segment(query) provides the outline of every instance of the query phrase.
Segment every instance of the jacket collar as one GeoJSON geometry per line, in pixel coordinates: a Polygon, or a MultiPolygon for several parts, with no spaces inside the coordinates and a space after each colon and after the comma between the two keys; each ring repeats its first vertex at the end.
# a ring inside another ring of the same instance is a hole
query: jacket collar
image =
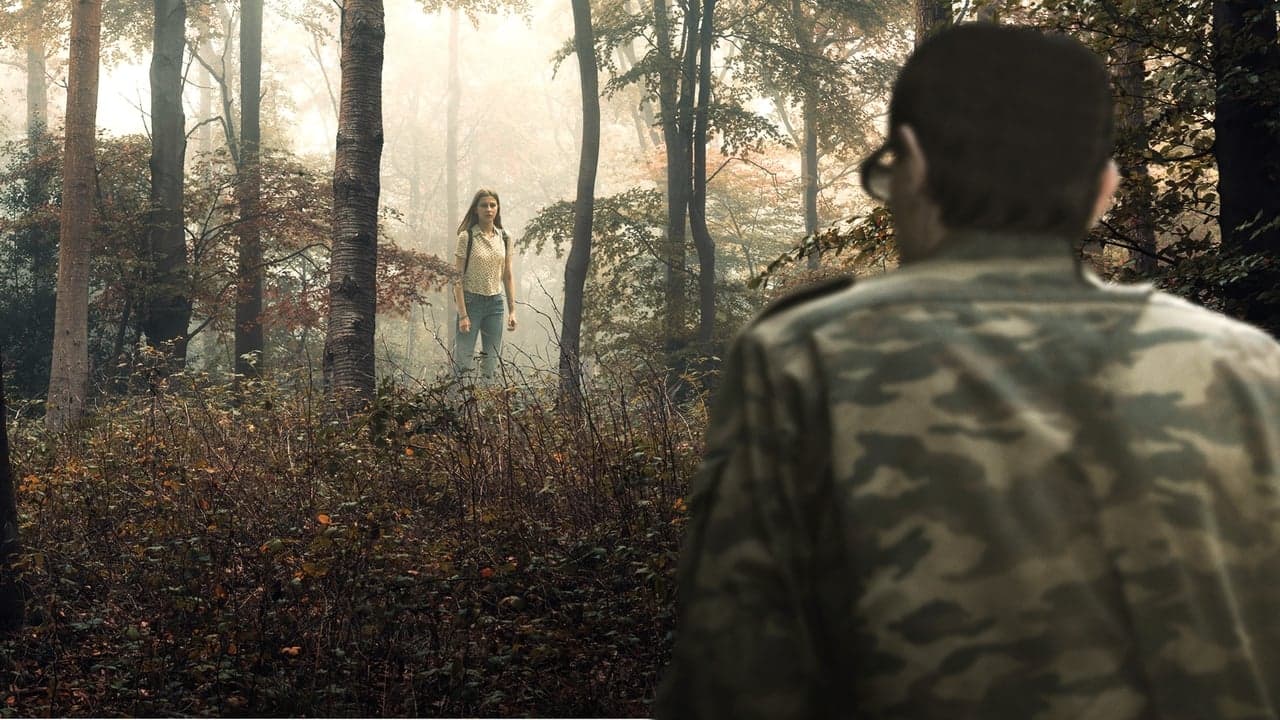
{"type": "Polygon", "coordinates": [[[1037,287],[1061,287],[1100,286],[1104,283],[1082,264],[1069,236],[972,230],[957,231],[948,231],[933,256],[903,265],[901,269],[906,275],[920,279],[932,278],[944,284],[959,282],[1003,285],[1025,292],[1034,292],[1037,287]]]}
{"type": "Polygon", "coordinates": [[[1015,260],[1059,262],[1069,265],[1080,265],[1072,239],[1061,235],[971,230],[953,230],[947,232],[934,255],[921,262],[937,261],[1002,261],[1015,260]]]}

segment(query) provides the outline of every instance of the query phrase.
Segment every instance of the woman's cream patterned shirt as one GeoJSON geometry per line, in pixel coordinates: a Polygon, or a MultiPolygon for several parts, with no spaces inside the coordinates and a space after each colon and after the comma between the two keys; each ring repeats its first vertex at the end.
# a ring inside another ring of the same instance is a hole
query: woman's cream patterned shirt
{"type": "MultiPolygon", "coordinates": [[[[504,230],[496,229],[491,235],[486,235],[477,228],[472,228],[473,239],[471,255],[463,283],[463,289],[467,292],[483,295],[496,295],[503,293],[502,276],[507,250],[503,245],[504,230]]],[[[466,256],[468,232],[464,231],[458,234],[457,241],[456,258],[460,260],[466,256]]]]}

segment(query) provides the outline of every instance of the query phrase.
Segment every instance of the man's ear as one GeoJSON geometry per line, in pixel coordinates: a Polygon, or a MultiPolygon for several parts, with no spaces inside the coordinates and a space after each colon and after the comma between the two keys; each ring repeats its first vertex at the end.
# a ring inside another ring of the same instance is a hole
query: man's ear
{"type": "Polygon", "coordinates": [[[1110,208],[1114,201],[1114,197],[1120,181],[1120,175],[1115,159],[1109,159],[1102,170],[1097,199],[1096,197],[1090,227],[1094,226],[1110,208]]]}
{"type": "Polygon", "coordinates": [[[893,196],[900,197],[899,191],[914,194],[922,192],[925,187],[927,172],[927,161],[912,127],[903,123],[896,130],[899,149],[901,154],[894,163],[894,187],[892,191],[893,196]]]}
{"type": "Polygon", "coordinates": [[[941,221],[939,207],[930,199],[927,184],[927,161],[913,128],[907,125],[897,127],[897,145],[891,179],[890,209],[894,216],[899,256],[904,263],[925,259],[937,251],[946,231],[941,221]]]}

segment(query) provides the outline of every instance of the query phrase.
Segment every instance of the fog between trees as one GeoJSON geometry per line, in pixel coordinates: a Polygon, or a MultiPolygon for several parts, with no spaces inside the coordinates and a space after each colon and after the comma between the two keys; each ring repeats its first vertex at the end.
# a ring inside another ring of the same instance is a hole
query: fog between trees
{"type": "MultiPolygon", "coordinates": [[[[522,10],[458,12],[457,198],[450,207],[447,190],[450,27],[456,18],[449,9],[426,10],[417,2],[387,2],[383,81],[382,223],[385,234],[400,247],[452,259],[454,230],[474,189],[486,186],[501,193],[504,225],[518,239],[541,209],[573,198],[582,131],[576,60],[561,53],[571,40],[573,23],[569,3],[542,1],[522,10]]],[[[782,96],[754,95],[728,65],[741,51],[721,40],[712,57],[720,94],[755,113],[777,134],[726,165],[712,137],[708,222],[724,256],[718,276],[740,282],[794,243],[806,230],[801,180],[799,107],[782,96]]],[[[338,14],[332,4],[295,0],[268,4],[264,17],[261,120],[262,152],[290,154],[317,175],[322,190],[332,169],[339,81],[338,14]]],[[[220,116],[224,106],[216,78],[225,64],[233,132],[239,128],[237,6],[189,4],[183,101],[188,132],[186,171],[189,177],[202,173],[211,152],[227,146],[220,116]],[[202,62],[192,62],[190,47],[199,43],[202,62]]],[[[656,103],[642,103],[640,89],[633,84],[605,96],[597,198],[663,185],[661,129],[655,124],[656,103]]],[[[98,120],[102,140],[148,135],[150,36],[137,28],[124,35],[111,15],[134,12],[138,22],[149,21],[149,8],[106,4],[98,120]]],[[[441,370],[454,310],[447,294],[431,293],[425,302],[406,303],[398,313],[380,307],[377,342],[379,376],[426,379],[441,370]]],[[[537,248],[522,248],[516,265],[523,324],[508,340],[508,357],[536,367],[554,367],[564,268],[544,233],[537,248]]],[[[302,363],[324,332],[299,321],[284,334],[272,315],[297,309],[287,296],[291,289],[311,295],[325,280],[312,267],[267,267],[267,366],[302,363]]],[[[61,133],[67,53],[58,20],[46,16],[50,132],[61,133]]],[[[857,147],[846,146],[825,161],[836,181],[822,192],[824,222],[850,215],[859,201],[846,185],[857,147]]],[[[235,356],[225,321],[218,320],[191,339],[189,367],[227,371],[235,356]]],[[[15,141],[24,135],[22,68],[6,64],[4,127],[15,141]]],[[[626,70],[646,51],[641,42],[628,42],[602,56],[602,84],[626,70]]],[[[597,272],[642,272],[653,267],[597,247],[597,272]]],[[[896,62],[906,47],[902,37],[879,41],[873,50],[896,62]]],[[[191,323],[194,330],[221,306],[210,298],[196,301],[191,323]]],[[[874,110],[859,117],[854,133],[874,133],[874,110]]],[[[113,321],[104,307],[96,319],[105,325],[120,324],[122,307],[117,304],[113,321]]],[[[738,307],[725,318],[731,324],[748,316],[751,307],[738,307]]],[[[95,366],[95,381],[101,381],[104,361],[120,361],[114,352],[95,366]]],[[[587,358],[600,349],[588,333],[583,352],[587,358]]],[[[655,310],[631,305],[624,310],[641,314],[655,310]]],[[[200,208],[186,207],[189,226],[200,208]]],[[[883,89],[888,74],[868,84],[883,89]]],[[[616,281],[643,284],[649,279],[636,277],[616,281]]],[[[597,12],[597,24],[608,21],[608,13],[597,12]]],[[[125,348],[134,329],[124,328],[125,348]]]]}

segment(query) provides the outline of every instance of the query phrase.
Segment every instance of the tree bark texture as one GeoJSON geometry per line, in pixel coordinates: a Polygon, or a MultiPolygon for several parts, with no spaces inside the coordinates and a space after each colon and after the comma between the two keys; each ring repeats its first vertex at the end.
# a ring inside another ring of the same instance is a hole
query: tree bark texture
{"type": "Polygon", "coordinates": [[[653,0],[656,41],[662,64],[659,74],[659,103],[666,158],[668,212],[665,249],[665,296],[663,320],[664,349],[670,363],[683,344],[686,298],[685,224],[690,192],[690,161],[687,144],[682,137],[680,111],[683,106],[678,97],[681,69],[674,51],[668,8],[665,0],[653,0]]]}
{"type": "Polygon", "coordinates": [[[1145,61],[1142,45],[1132,39],[1125,39],[1117,45],[1114,70],[1119,91],[1117,99],[1118,109],[1117,131],[1120,146],[1131,150],[1126,157],[1119,158],[1124,179],[1124,199],[1117,221],[1136,248],[1128,252],[1135,270],[1145,275],[1154,272],[1157,266],[1155,255],[1157,247],[1153,221],[1154,201],[1154,187],[1145,157],[1150,143],[1146,120],[1145,61]]]}
{"type": "Polygon", "coordinates": [[[262,317],[264,272],[260,227],[258,220],[261,188],[260,151],[260,113],[263,0],[242,0],[240,33],[241,121],[237,192],[239,211],[237,259],[237,282],[234,339],[235,373],[247,377],[260,377],[265,361],[262,317]]]}
{"type": "Polygon", "coordinates": [[[4,376],[3,359],[0,356],[0,638],[22,627],[24,620],[23,599],[14,564],[20,551],[19,520],[17,513],[15,481],[12,470],[7,432],[7,408],[3,380],[4,376]]]}
{"type": "Polygon", "coordinates": [[[565,269],[565,293],[559,363],[562,394],[574,402],[580,397],[581,387],[580,344],[584,289],[590,263],[596,178],[599,163],[601,112],[599,94],[598,67],[595,55],[590,0],[572,0],[574,19],[574,43],[579,66],[582,103],[582,142],[574,211],[573,238],[565,269]]]}
{"type": "Polygon", "coordinates": [[[63,194],[60,221],[58,283],[50,382],[45,422],[51,429],[60,430],[79,422],[83,415],[88,387],[88,289],[93,203],[95,195],[96,127],[101,23],[101,0],[72,0],[72,6],[65,130],[63,194]]]}
{"type": "Polygon", "coordinates": [[[148,238],[150,277],[143,294],[147,301],[141,324],[151,344],[171,352],[173,364],[180,368],[185,362],[188,329],[191,313],[183,206],[184,199],[185,121],[182,98],[186,16],[186,0],[154,0],[153,56],[150,70],[152,127],[151,182],[150,194],[151,210],[148,238]]]}
{"type": "Polygon", "coordinates": [[[372,401],[375,391],[375,367],[374,344],[376,300],[375,291],[380,161],[383,143],[381,84],[385,30],[382,0],[347,0],[342,16],[341,93],[333,184],[335,213],[330,272],[330,310],[324,354],[324,373],[328,392],[343,408],[354,409],[372,401]]]}
{"type": "Polygon", "coordinates": [[[939,31],[952,25],[952,8],[950,0],[915,0],[915,46],[917,47],[929,37],[939,31]]]}
{"type": "Polygon", "coordinates": [[[712,87],[711,58],[714,41],[714,17],[716,0],[703,0],[703,4],[698,44],[698,95],[692,139],[693,158],[692,175],[693,184],[689,210],[691,232],[699,262],[698,282],[699,290],[699,312],[698,341],[706,351],[714,335],[716,312],[716,293],[715,244],[707,224],[707,141],[712,87]]]}
{"type": "Polygon", "coordinates": [[[818,201],[820,188],[817,125],[817,101],[812,95],[816,90],[809,89],[803,101],[803,130],[804,142],[802,164],[804,186],[803,191],[806,235],[815,238],[815,246],[808,258],[808,268],[817,269],[821,264],[821,250],[816,243],[816,236],[819,224],[818,201]]]}
{"type": "MultiPolygon", "coordinates": [[[[1270,254],[1274,267],[1276,253],[1280,251],[1280,127],[1275,121],[1280,114],[1280,47],[1277,43],[1276,8],[1269,0],[1218,0],[1214,3],[1213,32],[1216,89],[1214,125],[1220,207],[1220,226],[1224,249],[1237,254],[1270,254]]],[[[1280,324],[1280,300],[1263,301],[1268,290],[1273,297],[1278,273],[1259,270],[1229,288],[1231,298],[1227,309],[1235,315],[1275,331],[1280,324]]]]}

